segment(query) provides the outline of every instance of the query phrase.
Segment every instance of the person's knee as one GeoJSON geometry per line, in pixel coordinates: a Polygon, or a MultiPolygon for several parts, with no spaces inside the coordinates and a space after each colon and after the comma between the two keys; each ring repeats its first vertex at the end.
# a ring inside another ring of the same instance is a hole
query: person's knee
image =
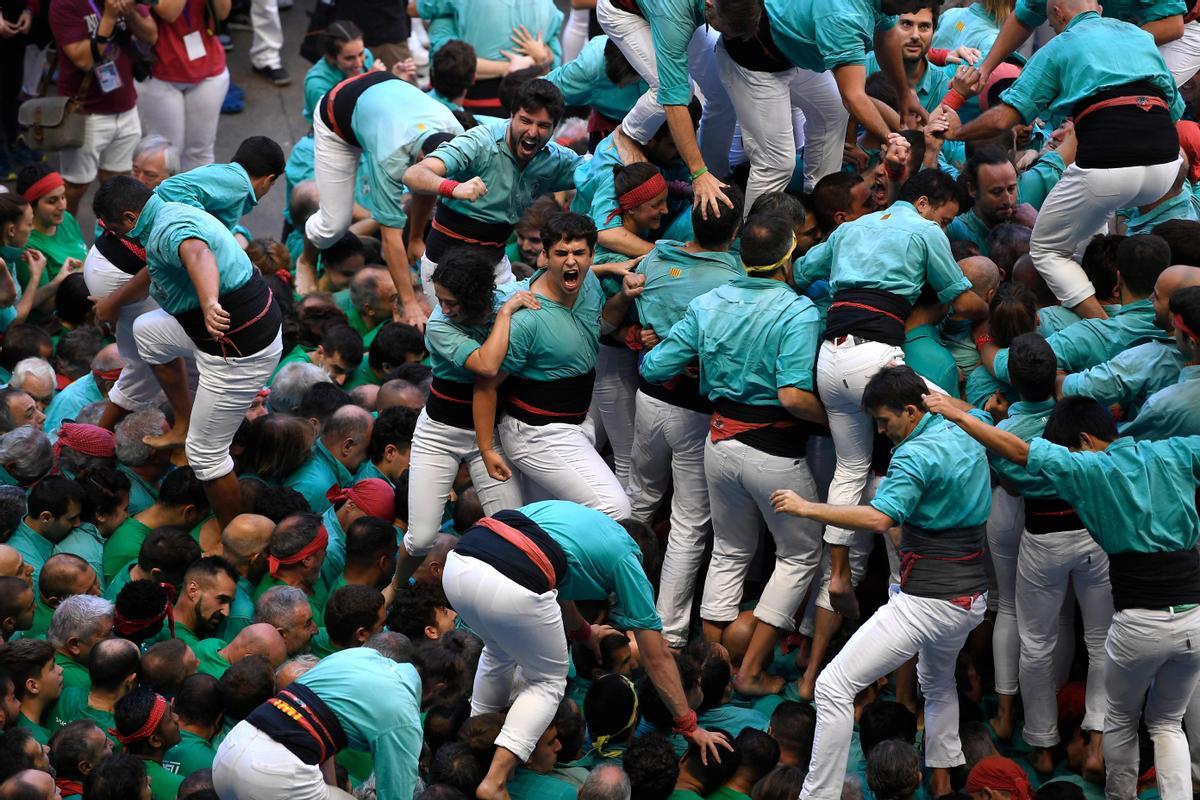
{"type": "Polygon", "coordinates": [[[816,681],[814,691],[814,700],[818,708],[852,704],[855,693],[852,686],[843,678],[839,672],[833,669],[832,665],[821,672],[816,681]]]}
{"type": "Polygon", "coordinates": [[[227,447],[221,450],[213,447],[209,444],[202,445],[199,441],[199,436],[195,434],[193,429],[189,434],[185,443],[185,452],[188,462],[197,478],[204,482],[213,481],[232,472],[234,465],[227,447]]]}

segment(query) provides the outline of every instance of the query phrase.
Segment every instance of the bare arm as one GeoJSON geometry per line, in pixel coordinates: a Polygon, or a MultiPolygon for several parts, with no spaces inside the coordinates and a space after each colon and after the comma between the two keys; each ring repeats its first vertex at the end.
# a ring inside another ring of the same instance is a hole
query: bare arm
{"type": "Polygon", "coordinates": [[[1148,22],[1140,27],[1153,36],[1157,48],[1183,37],[1185,29],[1183,15],[1179,14],[1148,22]]]}
{"type": "Polygon", "coordinates": [[[436,195],[439,187],[446,176],[446,168],[444,163],[441,159],[430,156],[409,167],[404,173],[403,182],[410,192],[417,194],[436,195]]]}
{"type": "MultiPolygon", "coordinates": [[[[676,663],[660,631],[646,630],[635,630],[634,635],[641,663],[658,693],[674,719],[685,718],[692,713],[683,688],[676,663]]],[[[732,749],[724,737],[697,727],[685,737],[700,747],[702,760],[706,763],[708,758],[714,758],[720,763],[719,745],[728,750],[732,749]]]]}
{"type": "Polygon", "coordinates": [[[508,375],[501,373],[493,377],[480,377],[476,381],[473,393],[472,410],[477,443],[487,471],[494,479],[503,481],[511,478],[512,474],[505,461],[495,449],[495,422],[499,386],[508,375]]]}
{"type": "Polygon", "coordinates": [[[835,68],[833,72],[845,106],[853,118],[865,127],[867,131],[876,137],[882,142],[886,142],[891,130],[884,121],[871,98],[865,92],[866,71],[864,65],[844,65],[835,68]]]}
{"type": "Polygon", "coordinates": [[[992,107],[981,116],[955,130],[948,131],[946,139],[968,141],[992,138],[1008,130],[1022,121],[1021,115],[1015,108],[1003,103],[992,107]]]}
{"type": "Polygon", "coordinates": [[[497,312],[493,327],[484,343],[468,357],[464,365],[470,371],[484,378],[493,378],[498,375],[508,349],[512,315],[522,308],[539,308],[540,304],[535,295],[529,292],[519,291],[506,301],[497,312]]]}
{"type": "Polygon", "coordinates": [[[993,70],[1026,41],[1033,32],[1032,28],[1024,24],[1014,13],[1010,13],[1004,23],[998,35],[980,69],[984,76],[989,76],[993,70]]]}
{"type": "Polygon", "coordinates": [[[973,291],[969,290],[962,293],[952,301],[952,307],[954,318],[975,321],[986,319],[989,313],[987,303],[973,291]]]}
{"type": "Polygon", "coordinates": [[[136,7],[124,17],[126,23],[134,37],[145,44],[153,46],[156,42],[158,37],[157,24],[149,14],[141,14],[136,7]]]}
{"type": "Polygon", "coordinates": [[[694,206],[700,206],[705,220],[710,212],[718,216],[722,213],[722,204],[727,208],[732,208],[732,203],[723,192],[720,180],[707,171],[697,174],[706,169],[698,144],[691,116],[687,106],[667,105],[665,109],[669,129],[682,159],[693,178],[694,206]]]}
{"type": "Polygon", "coordinates": [[[215,256],[204,241],[199,239],[187,239],[179,247],[179,256],[196,291],[204,317],[207,330],[215,339],[229,329],[230,318],[219,302],[219,292],[220,276],[215,256]]]}
{"type": "Polygon", "coordinates": [[[653,249],[653,245],[622,226],[602,231],[598,235],[598,243],[607,249],[620,254],[630,256],[637,256],[644,255],[653,249]]]}
{"type": "Polygon", "coordinates": [[[1026,466],[1030,449],[1028,443],[1011,433],[997,428],[970,414],[959,406],[953,403],[947,395],[931,394],[924,397],[925,404],[930,413],[938,413],[947,420],[957,425],[992,452],[1020,466],[1026,466]]]}
{"type": "Polygon", "coordinates": [[[814,520],[827,525],[832,525],[853,530],[861,530],[884,534],[897,524],[891,517],[869,505],[842,506],[807,501],[791,490],[780,490],[773,493],[771,500],[776,513],[785,513],[814,520]]]}
{"type": "Polygon", "coordinates": [[[793,416],[822,426],[829,423],[823,406],[815,393],[794,387],[785,387],[778,389],[777,394],[780,404],[793,416]]]}

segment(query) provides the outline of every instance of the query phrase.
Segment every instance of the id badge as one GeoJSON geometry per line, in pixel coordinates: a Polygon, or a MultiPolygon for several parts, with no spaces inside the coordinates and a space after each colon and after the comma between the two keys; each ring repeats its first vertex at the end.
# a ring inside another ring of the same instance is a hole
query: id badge
{"type": "Polygon", "coordinates": [[[206,48],[200,31],[194,31],[183,37],[183,42],[185,46],[187,56],[190,61],[194,61],[204,58],[207,54],[206,48]]]}
{"type": "Polygon", "coordinates": [[[102,92],[106,94],[110,93],[119,89],[123,86],[123,82],[113,61],[103,61],[95,65],[94,70],[96,78],[102,92]]]}

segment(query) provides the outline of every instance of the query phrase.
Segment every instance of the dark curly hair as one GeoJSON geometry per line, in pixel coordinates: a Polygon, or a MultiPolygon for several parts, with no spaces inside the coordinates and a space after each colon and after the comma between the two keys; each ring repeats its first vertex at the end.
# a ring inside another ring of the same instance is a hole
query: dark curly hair
{"type": "Polygon", "coordinates": [[[474,247],[458,247],[445,254],[432,275],[432,280],[452,293],[461,305],[466,318],[473,321],[485,321],[489,315],[492,307],[492,297],[495,286],[494,277],[494,259],[487,251],[474,247]]]}

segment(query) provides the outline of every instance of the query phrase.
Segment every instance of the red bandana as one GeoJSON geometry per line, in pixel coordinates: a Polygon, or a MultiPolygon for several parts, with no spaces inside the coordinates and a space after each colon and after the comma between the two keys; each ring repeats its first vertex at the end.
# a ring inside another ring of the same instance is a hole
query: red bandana
{"type": "Polygon", "coordinates": [[[160,695],[156,695],[154,704],[146,720],[142,726],[131,734],[123,735],[114,728],[108,730],[114,735],[121,744],[126,745],[146,739],[154,733],[163,719],[168,707],[167,701],[160,695]]]}
{"type": "Polygon", "coordinates": [[[280,566],[298,563],[327,547],[329,539],[325,526],[321,524],[316,537],[311,542],[296,553],[286,556],[269,555],[268,560],[269,571],[273,578],[277,576],[280,566]]]}
{"type": "Polygon", "coordinates": [[[668,187],[661,173],[655,173],[652,177],[643,183],[618,197],[618,209],[611,212],[606,219],[606,223],[623,212],[631,210],[653,199],[659,195],[668,191],[668,187]]]}

